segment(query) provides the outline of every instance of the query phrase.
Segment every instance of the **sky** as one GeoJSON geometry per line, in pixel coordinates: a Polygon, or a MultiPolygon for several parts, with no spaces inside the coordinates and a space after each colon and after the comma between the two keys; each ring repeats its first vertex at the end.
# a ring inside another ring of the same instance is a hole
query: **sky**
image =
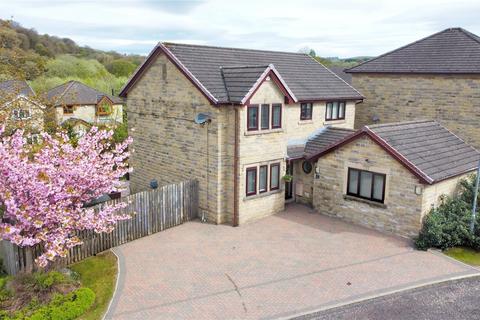
{"type": "Polygon", "coordinates": [[[317,55],[328,57],[376,56],[449,27],[462,27],[480,36],[480,1],[450,0],[339,0],[335,1],[285,0],[202,0],[194,1],[114,0],[57,1],[37,0],[0,0],[0,18],[14,20],[29,28],[35,28],[38,32],[70,38],[79,44],[102,50],[113,50],[124,53],[148,54],[157,42],[162,41],[296,52],[308,47],[314,49],[317,55]]]}

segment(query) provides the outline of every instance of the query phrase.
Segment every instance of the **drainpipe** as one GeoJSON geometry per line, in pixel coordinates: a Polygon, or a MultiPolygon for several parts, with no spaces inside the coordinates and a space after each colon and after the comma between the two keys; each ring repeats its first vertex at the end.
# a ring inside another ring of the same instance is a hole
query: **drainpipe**
{"type": "Polygon", "coordinates": [[[235,130],[234,153],[234,202],[233,223],[232,222],[233,227],[239,226],[239,210],[238,195],[239,197],[238,188],[238,176],[239,154],[239,131],[240,133],[239,126],[239,111],[237,107],[233,106],[235,113],[235,130]]]}

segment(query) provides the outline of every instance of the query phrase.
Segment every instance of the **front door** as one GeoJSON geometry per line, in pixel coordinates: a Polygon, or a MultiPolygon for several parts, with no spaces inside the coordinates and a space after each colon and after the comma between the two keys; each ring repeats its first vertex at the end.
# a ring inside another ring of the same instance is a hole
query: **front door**
{"type": "MultiPolygon", "coordinates": [[[[293,181],[286,181],[285,184],[285,199],[288,200],[292,199],[293,197],[293,181]]],[[[287,161],[286,168],[286,174],[289,175],[293,176],[293,161],[287,161]]]]}

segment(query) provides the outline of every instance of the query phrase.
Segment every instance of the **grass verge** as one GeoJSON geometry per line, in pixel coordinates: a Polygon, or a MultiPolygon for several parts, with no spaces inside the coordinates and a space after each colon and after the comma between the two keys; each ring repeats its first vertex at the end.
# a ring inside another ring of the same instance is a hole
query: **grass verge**
{"type": "Polygon", "coordinates": [[[455,259],[463,262],[470,265],[475,266],[480,266],[480,252],[472,249],[471,248],[461,247],[454,247],[456,248],[451,248],[444,251],[445,254],[455,259]]]}
{"type": "Polygon", "coordinates": [[[77,319],[84,320],[97,320],[101,319],[107,308],[114,292],[115,288],[117,273],[118,273],[116,256],[112,252],[108,251],[107,252],[88,258],[69,267],[80,275],[80,279],[82,286],[92,289],[96,295],[95,301],[91,308],[84,314],[77,319]]]}

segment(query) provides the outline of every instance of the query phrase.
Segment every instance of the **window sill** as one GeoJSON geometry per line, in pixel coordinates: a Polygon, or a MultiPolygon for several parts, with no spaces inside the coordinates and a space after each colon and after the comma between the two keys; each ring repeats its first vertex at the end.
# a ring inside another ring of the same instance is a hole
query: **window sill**
{"type": "Polygon", "coordinates": [[[245,131],[244,135],[247,136],[259,135],[275,133],[281,133],[284,131],[283,128],[278,128],[280,129],[261,130],[251,131],[245,131]]]}
{"type": "Polygon", "coordinates": [[[298,121],[298,124],[301,125],[312,124],[314,123],[312,119],[308,119],[310,120],[302,120],[298,121]]]}
{"type": "Polygon", "coordinates": [[[365,199],[354,197],[355,196],[343,195],[344,199],[348,201],[355,201],[367,204],[373,207],[379,207],[377,208],[387,209],[387,205],[386,204],[373,201],[372,201],[365,199]]]}
{"type": "Polygon", "coordinates": [[[345,119],[341,119],[339,120],[325,120],[323,124],[325,125],[328,124],[342,124],[346,123],[346,120],[345,119]]]}
{"type": "Polygon", "coordinates": [[[283,189],[281,188],[279,189],[267,192],[265,192],[250,196],[244,196],[243,201],[245,201],[262,198],[265,197],[283,192],[283,189]]]}

